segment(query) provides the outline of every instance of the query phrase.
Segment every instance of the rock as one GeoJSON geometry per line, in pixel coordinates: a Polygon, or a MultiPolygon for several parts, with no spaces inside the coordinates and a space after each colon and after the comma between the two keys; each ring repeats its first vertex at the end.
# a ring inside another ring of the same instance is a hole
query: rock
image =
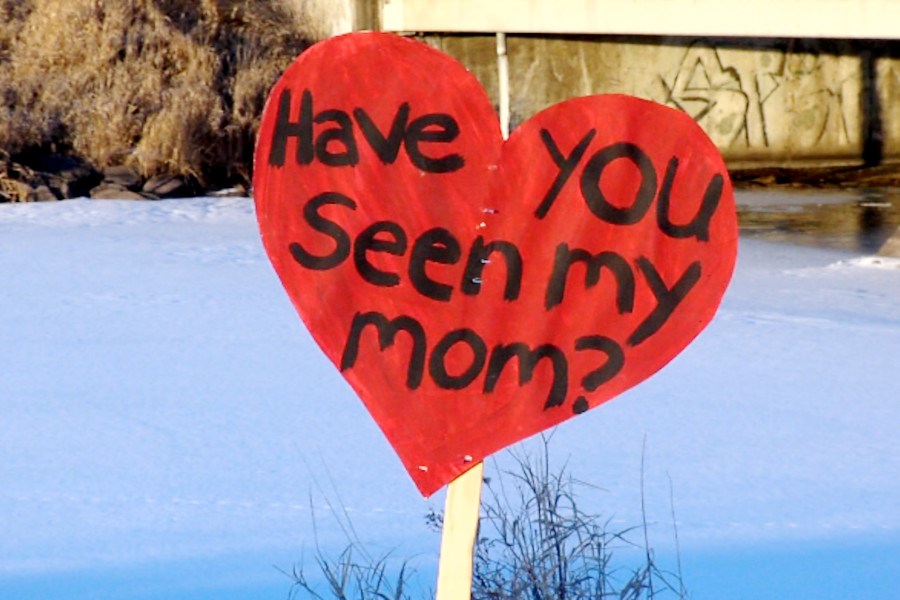
{"type": "Polygon", "coordinates": [[[146,180],[141,191],[150,192],[159,187],[172,177],[168,175],[154,175],[146,180]]]}
{"type": "Polygon", "coordinates": [[[68,199],[87,195],[91,188],[76,190],[77,186],[76,182],[64,176],[56,174],[45,174],[44,179],[46,184],[55,195],[61,199],[68,199]]]}
{"type": "Polygon", "coordinates": [[[0,202],[26,202],[56,198],[39,177],[29,168],[11,160],[5,152],[0,158],[0,202]]]}
{"type": "Polygon", "coordinates": [[[118,165],[105,168],[103,171],[103,179],[104,183],[117,185],[129,190],[136,191],[140,188],[142,181],[140,175],[132,168],[126,165],[118,165]]]}
{"type": "Polygon", "coordinates": [[[156,175],[147,180],[142,188],[144,192],[153,194],[157,196],[166,198],[187,197],[193,195],[194,191],[193,186],[186,182],[183,177],[170,175],[156,175]]]}
{"type": "Polygon", "coordinates": [[[28,201],[32,192],[31,186],[24,182],[9,178],[4,176],[0,176],[0,202],[24,202],[28,201]]]}
{"type": "Polygon", "coordinates": [[[9,162],[7,165],[7,175],[11,178],[23,182],[27,182],[29,183],[36,178],[34,171],[27,166],[16,162],[9,162]]]}
{"type": "MultiPolygon", "coordinates": [[[[61,198],[74,198],[87,196],[92,188],[101,183],[103,177],[101,173],[86,163],[76,161],[76,165],[70,169],[47,175],[48,179],[56,178],[56,181],[65,183],[58,186],[61,198]]],[[[48,181],[48,185],[53,189],[52,181],[48,181]]]]}
{"type": "Polygon", "coordinates": [[[0,202],[21,202],[54,201],[60,199],[58,195],[51,190],[51,188],[39,181],[22,181],[1,176],[0,174],[0,202]]]}
{"type": "Polygon", "coordinates": [[[248,188],[242,184],[238,184],[232,187],[209,192],[208,196],[215,197],[246,197],[250,195],[248,188]]]}
{"type": "Polygon", "coordinates": [[[77,157],[57,154],[26,154],[14,159],[5,154],[0,154],[0,178],[4,177],[24,183],[32,189],[28,200],[55,200],[87,196],[90,190],[102,181],[102,175],[89,164],[77,157]]]}
{"type": "Polygon", "coordinates": [[[55,201],[61,199],[46,185],[39,185],[31,189],[31,201],[55,201]]]}
{"type": "Polygon", "coordinates": [[[151,199],[149,197],[128,189],[123,186],[113,183],[105,182],[90,190],[90,198],[98,200],[140,200],[151,199]]]}
{"type": "Polygon", "coordinates": [[[890,238],[886,241],[877,254],[878,256],[900,258],[900,227],[899,227],[890,238]]]}
{"type": "Polygon", "coordinates": [[[72,171],[59,175],[64,178],[65,185],[60,187],[61,198],[75,198],[88,196],[91,189],[97,186],[102,181],[102,177],[98,171],[91,170],[85,171],[72,171]]]}

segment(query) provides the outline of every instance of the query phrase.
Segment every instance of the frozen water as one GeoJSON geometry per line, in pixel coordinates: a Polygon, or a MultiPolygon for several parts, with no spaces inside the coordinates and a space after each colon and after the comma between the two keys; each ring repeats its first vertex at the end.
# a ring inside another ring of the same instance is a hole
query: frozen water
{"type": "MultiPolygon", "coordinates": [[[[0,598],[286,598],[291,582],[283,573],[319,546],[339,551],[347,539],[330,507],[343,506],[361,540],[374,551],[418,557],[426,580],[436,558],[439,539],[424,526],[424,513],[442,505],[441,494],[426,502],[418,494],[375,424],[303,328],[261,249],[250,199],[197,199],[155,202],[79,201],[0,206],[0,344],[3,354],[0,393],[0,598]]],[[[658,375],[612,402],[557,428],[550,449],[577,477],[600,486],[588,508],[609,516],[614,527],[640,522],[641,460],[652,540],[662,555],[673,552],[670,481],[687,584],[694,598],[893,598],[900,587],[900,381],[900,268],[857,252],[743,239],[734,280],[716,319],[697,341],[658,375]]],[[[512,464],[503,452],[487,464],[488,477],[512,464]]]]}

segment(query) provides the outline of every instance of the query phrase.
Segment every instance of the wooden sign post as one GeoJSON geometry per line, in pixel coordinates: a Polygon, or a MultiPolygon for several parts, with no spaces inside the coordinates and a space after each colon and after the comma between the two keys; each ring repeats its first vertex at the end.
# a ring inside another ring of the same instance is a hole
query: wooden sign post
{"type": "Polygon", "coordinates": [[[478,527],[483,474],[483,463],[478,463],[449,484],[445,505],[437,585],[436,600],[468,600],[471,596],[474,554],[478,527]]]}
{"type": "Polygon", "coordinates": [[[273,88],[261,121],[255,156],[254,195],[262,240],[273,266],[312,336],[360,397],[396,451],[419,491],[427,497],[451,481],[439,591],[445,600],[461,599],[470,576],[483,459],[492,453],[596,407],[654,374],[686,347],[712,319],[731,277],[737,250],[737,225],[731,181],[718,150],[696,123],[681,111],[629,96],[601,95],[572,99],[549,108],[522,123],[505,141],[492,103],[476,78],[455,60],[422,43],[390,34],[369,32],[331,38],[303,52],[273,88]]]}

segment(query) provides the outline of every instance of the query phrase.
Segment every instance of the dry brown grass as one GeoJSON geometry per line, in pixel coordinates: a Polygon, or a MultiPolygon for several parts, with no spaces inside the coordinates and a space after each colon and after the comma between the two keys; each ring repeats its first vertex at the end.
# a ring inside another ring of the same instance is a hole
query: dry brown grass
{"type": "Polygon", "coordinates": [[[0,148],[15,153],[42,151],[50,147],[82,156],[99,168],[115,164],[132,164],[146,176],[164,173],[192,176],[208,186],[249,180],[253,142],[265,96],[279,74],[306,45],[310,35],[298,26],[298,16],[281,0],[66,0],[0,0],[0,148]]]}

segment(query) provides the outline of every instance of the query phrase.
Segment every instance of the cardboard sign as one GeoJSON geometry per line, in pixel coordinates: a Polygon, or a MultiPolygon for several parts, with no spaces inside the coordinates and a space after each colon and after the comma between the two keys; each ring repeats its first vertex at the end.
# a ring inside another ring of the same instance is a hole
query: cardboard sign
{"type": "Polygon", "coordinates": [[[615,95],[577,98],[549,108],[518,127],[504,143],[493,107],[478,81],[455,60],[419,42],[383,33],[356,33],[323,41],[302,54],[274,87],[264,114],[256,149],[254,187],[259,224],[266,251],[306,326],[373,415],[422,493],[429,495],[492,452],[589,410],[649,377],[675,357],[712,319],[732,273],[738,244],[732,185],[716,147],[687,115],[651,102],[615,95]]]}

